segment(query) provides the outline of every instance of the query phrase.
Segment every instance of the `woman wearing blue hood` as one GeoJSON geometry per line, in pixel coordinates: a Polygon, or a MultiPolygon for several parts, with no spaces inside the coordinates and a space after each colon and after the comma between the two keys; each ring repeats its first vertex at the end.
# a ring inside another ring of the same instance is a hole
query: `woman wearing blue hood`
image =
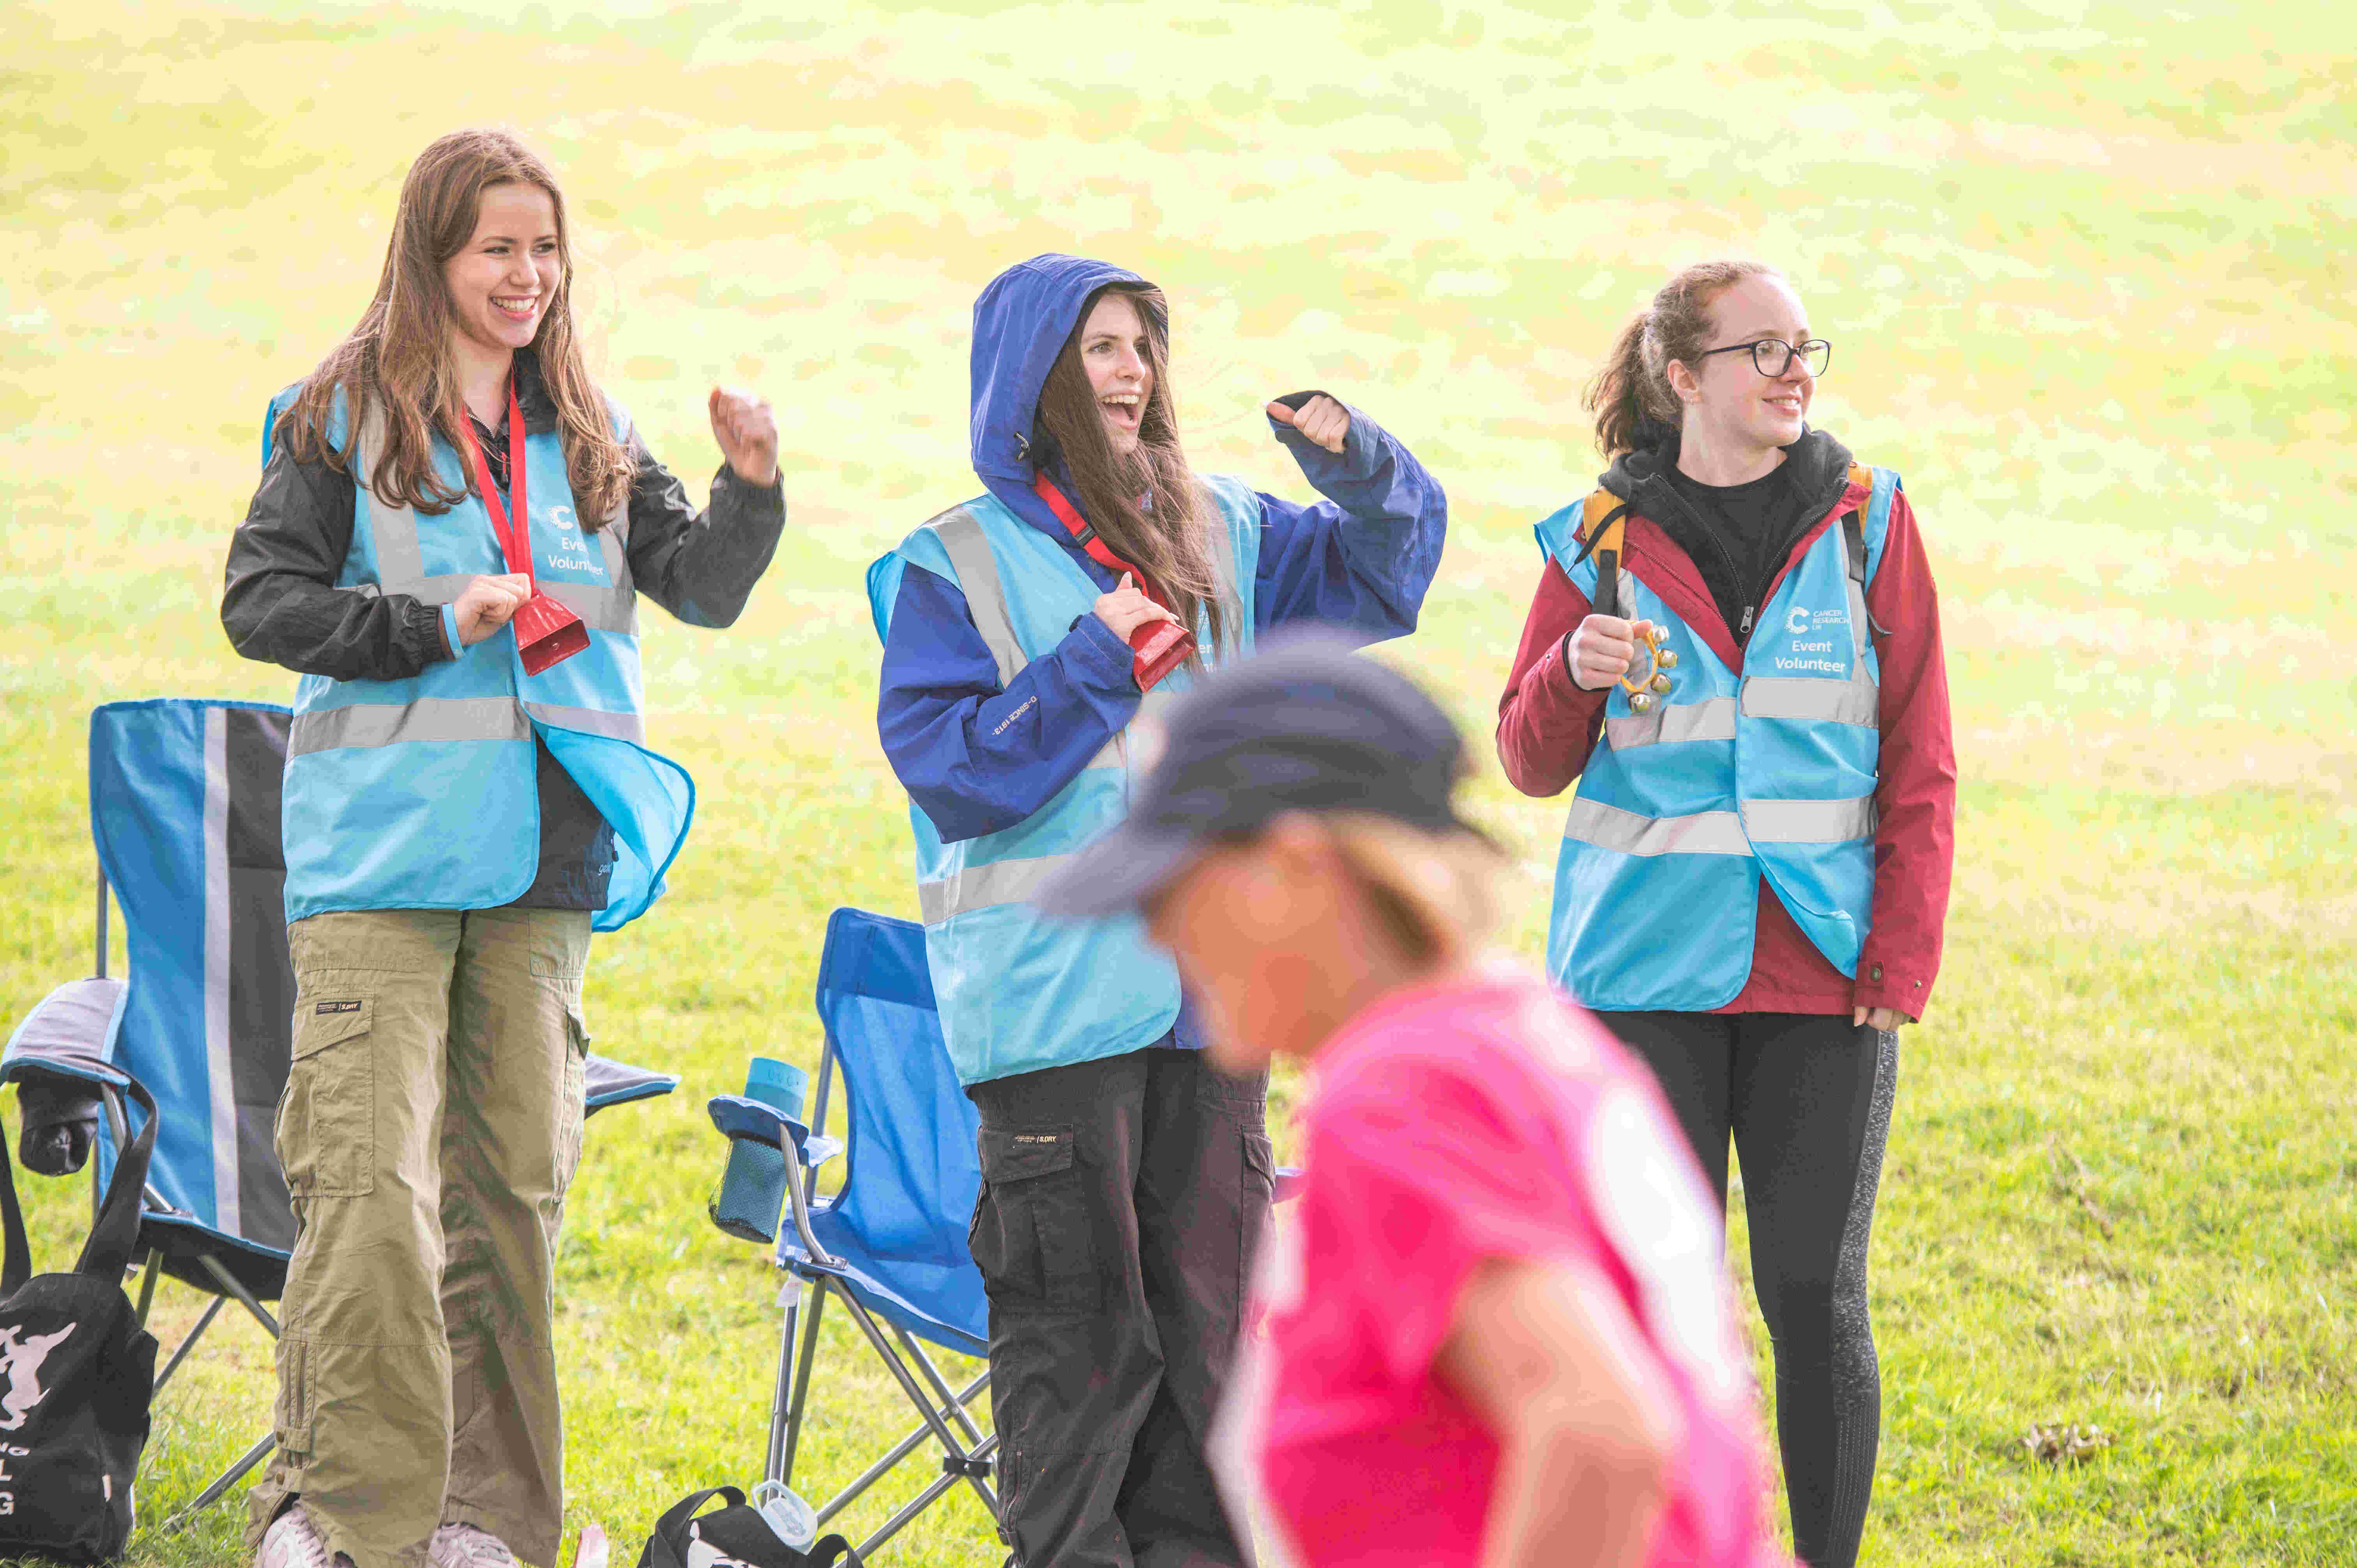
{"type": "Polygon", "coordinates": [[[1325,501],[1305,507],[1187,467],[1168,380],[1168,302],[1137,274],[1094,260],[1044,254],[1001,274],[977,301],[973,357],[972,459],[987,492],[932,519],[870,568],[867,586],[884,651],[877,724],[885,750],[909,797],[930,965],[949,1049],[980,1115],[983,1185],[970,1239],[991,1300],[991,1369],[1004,1530],[1028,1566],[1243,1563],[1201,1455],[1215,1400],[1238,1336],[1243,1269],[1273,1191],[1263,1079],[1227,1079],[1205,1065],[1175,971],[1132,918],[1060,922],[1028,904],[1039,883],[1125,815],[1130,777],[1146,765],[1131,724],[1205,667],[1248,653],[1257,634],[1289,621],[1323,621],[1375,640],[1410,632],[1443,549],[1447,506],[1440,488],[1400,444],[1360,413],[1320,392],[1269,403],[1270,429],[1325,501]],[[1192,631],[1193,651],[1166,677],[1151,646],[1163,624],[1192,631]]]}

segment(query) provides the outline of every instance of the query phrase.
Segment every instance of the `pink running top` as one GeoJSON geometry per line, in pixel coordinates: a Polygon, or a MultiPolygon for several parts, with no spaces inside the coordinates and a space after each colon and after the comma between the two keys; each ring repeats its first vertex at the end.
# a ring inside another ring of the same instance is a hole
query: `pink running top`
{"type": "Polygon", "coordinates": [[[1281,1209],[1260,1258],[1251,1332],[1219,1442],[1222,1477],[1257,1520],[1278,1561],[1308,1568],[1476,1568],[1499,1451],[1489,1427],[1433,1370],[1462,1290],[1476,1266],[1490,1258],[1559,1259],[1594,1272],[1618,1290],[1676,1394],[1684,1434],[1648,1562],[1656,1568],[1793,1568],[1770,1538],[1756,1390],[1733,1324],[1721,1218],[1650,1075],[1599,1026],[1524,970],[1502,964],[1476,977],[1397,993],[1359,1016],[1318,1056],[1303,1119],[1307,1174],[1299,1197],[1281,1209]]]}

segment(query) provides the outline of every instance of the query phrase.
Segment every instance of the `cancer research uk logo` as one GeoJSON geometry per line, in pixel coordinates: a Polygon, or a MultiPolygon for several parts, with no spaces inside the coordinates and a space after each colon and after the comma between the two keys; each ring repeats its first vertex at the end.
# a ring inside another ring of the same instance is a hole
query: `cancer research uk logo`
{"type": "Polygon", "coordinates": [[[1784,624],[1791,639],[1772,661],[1778,672],[1826,674],[1845,677],[1849,673],[1846,633],[1849,618],[1846,608],[1811,609],[1797,605],[1788,612],[1784,624]]]}
{"type": "Polygon", "coordinates": [[[0,1376],[5,1376],[5,1391],[0,1393],[0,1431],[18,1431],[47,1393],[38,1377],[51,1350],[70,1337],[78,1325],[70,1323],[54,1334],[20,1339],[21,1327],[14,1325],[0,1332],[0,1376]]]}
{"type": "Polygon", "coordinates": [[[558,536],[555,553],[547,554],[545,569],[552,572],[577,571],[602,572],[602,561],[593,556],[588,543],[571,508],[566,506],[551,508],[551,520],[555,525],[558,536]]]}

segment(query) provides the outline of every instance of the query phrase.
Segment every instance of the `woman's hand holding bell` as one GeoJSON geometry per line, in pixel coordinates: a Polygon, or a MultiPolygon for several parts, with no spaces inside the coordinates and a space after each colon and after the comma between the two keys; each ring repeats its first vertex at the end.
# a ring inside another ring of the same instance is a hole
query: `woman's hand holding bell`
{"type": "Polygon", "coordinates": [[[1135,585],[1132,575],[1125,574],[1115,589],[1098,597],[1092,607],[1094,615],[1125,644],[1138,628],[1157,619],[1178,624],[1177,618],[1135,585]]]}
{"type": "Polygon", "coordinates": [[[1600,614],[1588,615],[1567,639],[1566,660],[1575,685],[1591,692],[1609,687],[1627,672],[1635,656],[1639,638],[1653,630],[1651,621],[1633,621],[1600,614]]]}
{"type": "Polygon", "coordinates": [[[532,582],[526,574],[479,575],[470,579],[453,605],[461,646],[471,646],[502,628],[532,596],[532,582]]]}

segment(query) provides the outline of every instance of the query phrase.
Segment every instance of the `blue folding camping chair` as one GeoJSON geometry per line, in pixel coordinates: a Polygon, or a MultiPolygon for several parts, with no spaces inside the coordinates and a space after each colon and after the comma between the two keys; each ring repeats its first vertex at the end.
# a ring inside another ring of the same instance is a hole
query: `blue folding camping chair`
{"type": "MultiPolygon", "coordinates": [[[[102,1193],[132,1126],[121,1090],[126,1071],[152,1092],[162,1118],[148,1178],[138,1244],[145,1256],[136,1305],[144,1323],[160,1274],[168,1274],[214,1296],[156,1377],[161,1391],[228,1301],[236,1300],[275,1339],[280,1326],[263,1303],[280,1296],[296,1227],[274,1145],[275,1111],[289,1072],[295,992],[284,912],[279,808],[290,711],[252,703],[160,699],[105,703],[91,713],[90,764],[91,829],[98,857],[95,977],[60,985],[18,1025],[0,1058],[0,1079],[48,1099],[76,1085],[91,1086],[105,1115],[95,1133],[94,1190],[102,1193]],[[109,891],[120,901],[127,932],[129,979],[107,975],[109,891]]],[[[586,1066],[587,1111],[672,1092],[678,1079],[591,1056],[586,1066]]],[[[270,1454],[275,1438],[265,1434],[177,1517],[182,1521],[213,1502],[270,1454]]]]}
{"type": "Polygon", "coordinates": [[[845,907],[831,915],[815,994],[824,1036],[813,1114],[807,1125],[757,1100],[724,1095],[709,1101],[713,1123],[726,1136],[775,1149],[788,1158],[791,1227],[778,1227],[776,1263],[789,1274],[763,1477],[790,1487],[805,1412],[822,1312],[830,1296],[838,1299],[916,1411],[920,1423],[815,1512],[823,1526],[930,1439],[941,1449],[941,1473],[856,1548],[863,1560],[962,1480],[998,1520],[998,1505],[988,1478],[997,1439],[981,1430],[968,1409],[988,1386],[986,1372],[953,1392],[924,1345],[982,1358],[988,1349],[988,1309],[982,1279],[967,1251],[967,1227],[980,1190],[975,1111],[960,1088],[941,1032],[920,925],[845,907]],[[839,1074],[848,1112],[847,1144],[823,1135],[832,1081],[839,1074]],[[817,1170],[840,1154],[845,1161],[841,1189],[823,1197],[814,1190],[817,1170]]]}

